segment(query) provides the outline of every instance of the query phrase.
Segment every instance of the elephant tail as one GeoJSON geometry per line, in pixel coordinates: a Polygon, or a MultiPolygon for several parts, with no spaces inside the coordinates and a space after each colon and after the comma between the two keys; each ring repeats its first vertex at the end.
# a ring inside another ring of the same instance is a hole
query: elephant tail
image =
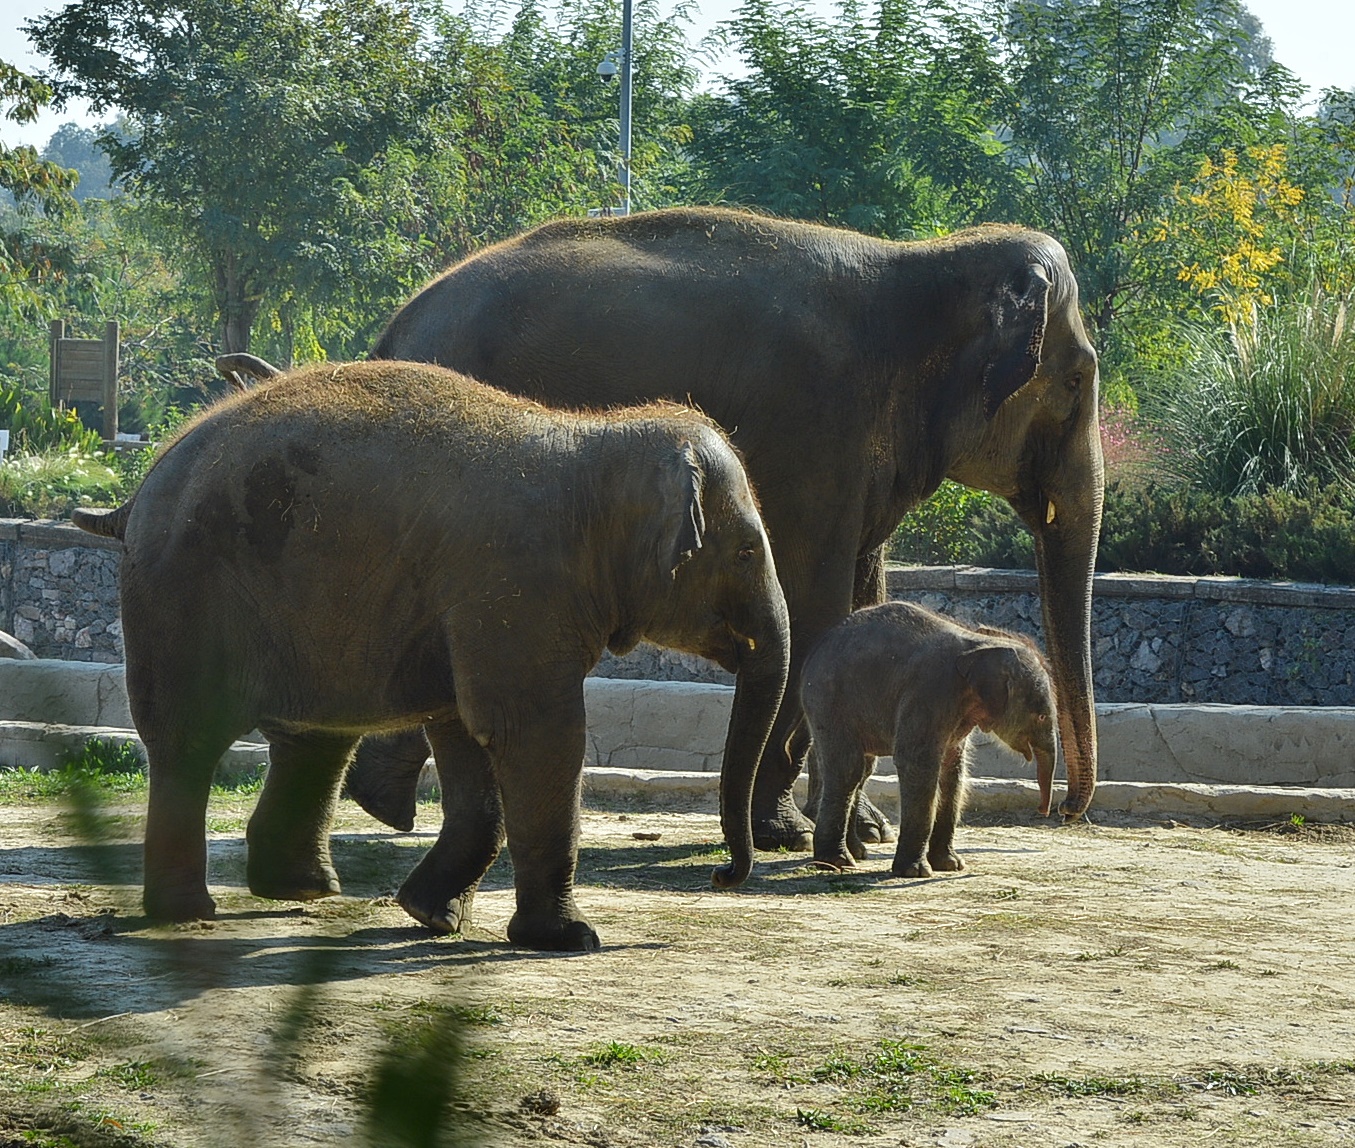
{"type": "Polygon", "coordinates": [[[128,521],[133,506],[130,500],[115,509],[78,507],[73,509],[71,514],[72,522],[81,529],[96,535],[124,540],[128,521]]]}

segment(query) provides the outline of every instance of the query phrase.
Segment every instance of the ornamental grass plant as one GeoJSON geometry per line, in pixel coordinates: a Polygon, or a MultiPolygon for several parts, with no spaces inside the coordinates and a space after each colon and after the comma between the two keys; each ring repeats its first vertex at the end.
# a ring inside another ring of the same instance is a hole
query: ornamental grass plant
{"type": "Polygon", "coordinates": [[[1255,307],[1247,321],[1222,327],[1186,326],[1179,331],[1187,351],[1183,366],[1152,385],[1144,409],[1152,431],[1165,446],[1157,464],[1169,483],[1226,497],[1281,491],[1295,495],[1333,486],[1355,492],[1355,295],[1332,295],[1314,287],[1294,297],[1255,307]]]}

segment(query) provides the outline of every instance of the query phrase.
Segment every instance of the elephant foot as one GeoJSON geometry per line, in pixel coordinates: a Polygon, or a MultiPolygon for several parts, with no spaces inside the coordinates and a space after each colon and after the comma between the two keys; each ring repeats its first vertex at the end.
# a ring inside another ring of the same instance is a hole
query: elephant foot
{"type": "Polygon", "coordinates": [[[525,915],[519,910],[510,921],[507,931],[508,938],[512,943],[527,948],[544,951],[596,952],[600,949],[600,939],[589,923],[583,919],[536,918],[525,915]]]}
{"type": "Polygon", "coordinates": [[[857,866],[853,857],[844,850],[840,852],[834,851],[829,851],[822,854],[816,851],[812,864],[814,868],[838,872],[854,870],[857,866]]]}
{"type": "Polygon", "coordinates": [[[889,820],[882,811],[872,803],[862,794],[858,799],[855,812],[855,828],[860,841],[870,843],[891,843],[897,838],[889,820]]]}
{"type": "Polygon", "coordinates": [[[171,892],[154,889],[148,886],[143,893],[143,907],[147,916],[153,920],[168,922],[183,922],[195,920],[214,920],[216,916],[215,902],[204,889],[191,893],[171,892]]]}
{"type": "Polygon", "coordinates": [[[375,735],[366,737],[360,743],[346,777],[345,791],[362,809],[382,823],[404,833],[412,830],[415,823],[418,779],[430,753],[428,742],[421,729],[393,735],[375,735]]]}
{"type": "Polygon", "coordinates": [[[462,934],[471,921],[474,891],[469,891],[461,896],[443,900],[441,905],[422,900],[403,886],[397,897],[397,901],[410,916],[434,932],[441,935],[462,934]]]}
{"type": "Polygon", "coordinates": [[[781,796],[774,811],[768,816],[761,816],[755,809],[752,820],[755,849],[772,852],[783,850],[798,852],[807,852],[813,849],[813,822],[801,812],[787,792],[781,796]]]}
{"type": "Polygon", "coordinates": [[[310,901],[341,894],[340,880],[333,866],[323,861],[288,871],[285,867],[269,864],[265,858],[256,863],[251,858],[247,865],[247,882],[250,893],[255,896],[272,900],[310,901]]]}
{"type": "Polygon", "coordinates": [[[929,878],[935,875],[927,860],[919,858],[904,861],[896,858],[891,867],[891,871],[895,876],[907,878],[929,878]]]}
{"type": "Polygon", "coordinates": [[[929,854],[928,862],[933,870],[937,872],[959,872],[965,870],[966,866],[962,858],[950,850],[943,853],[929,854]]]}

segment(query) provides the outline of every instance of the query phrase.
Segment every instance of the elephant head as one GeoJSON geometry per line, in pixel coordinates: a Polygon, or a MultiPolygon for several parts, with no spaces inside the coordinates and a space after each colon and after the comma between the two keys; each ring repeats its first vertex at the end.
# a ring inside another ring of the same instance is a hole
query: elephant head
{"type": "MultiPolygon", "coordinates": [[[[751,804],[756,769],[780,707],[790,664],[790,621],[766,531],[743,466],[721,433],[711,427],[681,443],[663,467],[659,511],[651,516],[650,568],[657,583],[653,598],[657,604],[638,637],[705,656],[738,676],[723,758],[720,797],[721,822],[732,860],[712,873],[713,885],[729,889],[742,883],[751,871],[753,855],[751,804]]],[[[634,640],[619,636],[610,644],[614,652],[623,652],[634,640]]]]}
{"type": "Polygon", "coordinates": [[[1003,634],[1003,643],[979,647],[959,657],[956,668],[978,700],[978,725],[1029,761],[1035,761],[1042,816],[1050,812],[1052,782],[1057,753],[1057,709],[1046,660],[1030,640],[1003,634]]]}
{"type": "Polygon", "coordinates": [[[968,424],[981,429],[959,450],[947,476],[1005,497],[1033,534],[1040,584],[1044,634],[1057,700],[1058,729],[1069,787],[1059,809],[1066,821],[1081,817],[1092,799],[1096,783],[1097,750],[1090,640],[1092,578],[1103,503],[1104,469],[1099,428],[1097,358],[1079,315],[1077,285],[1062,247],[1052,238],[1030,231],[1005,229],[994,232],[1001,246],[985,253],[987,267],[996,269],[998,279],[981,283],[987,306],[970,309],[982,322],[970,332],[968,373],[984,380],[968,424]]]}

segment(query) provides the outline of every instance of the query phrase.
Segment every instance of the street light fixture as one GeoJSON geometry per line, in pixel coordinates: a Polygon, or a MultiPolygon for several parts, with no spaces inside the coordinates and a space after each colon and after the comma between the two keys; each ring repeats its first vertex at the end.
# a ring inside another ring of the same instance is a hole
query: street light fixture
{"type": "Polygon", "coordinates": [[[633,27],[632,0],[623,0],[622,23],[622,44],[620,52],[608,53],[597,67],[597,75],[605,84],[620,76],[619,149],[620,153],[619,178],[623,193],[623,203],[617,214],[629,215],[631,210],[631,138],[633,27]]]}

